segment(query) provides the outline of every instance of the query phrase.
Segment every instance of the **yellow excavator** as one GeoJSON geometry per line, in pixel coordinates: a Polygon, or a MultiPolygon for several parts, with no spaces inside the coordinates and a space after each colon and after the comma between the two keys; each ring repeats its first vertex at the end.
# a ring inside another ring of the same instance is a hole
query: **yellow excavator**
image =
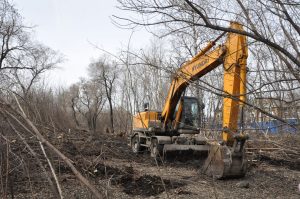
{"type": "MultiPolygon", "coordinates": [[[[147,103],[143,112],[138,112],[133,118],[133,129],[129,139],[129,143],[134,153],[139,153],[147,149],[150,151],[152,157],[156,157],[165,158],[174,151],[181,156],[192,156],[197,153],[207,156],[202,167],[202,171],[218,179],[230,177],[244,177],[246,170],[245,143],[248,137],[238,126],[239,117],[243,117],[242,110],[246,92],[246,68],[248,52],[246,40],[246,36],[234,33],[227,33],[227,37],[226,41],[213,49],[217,41],[226,34],[224,33],[210,43],[201,51],[189,61],[177,70],[176,74],[173,78],[164,107],[162,112],[154,111],[149,110],[147,103]],[[199,135],[199,127],[200,107],[197,98],[184,96],[185,91],[189,84],[207,74],[214,69],[223,64],[224,69],[223,84],[223,119],[222,140],[217,140],[208,142],[202,139],[199,135]]],[[[240,31],[243,31],[243,26],[236,22],[230,22],[230,28],[240,31]]]]}

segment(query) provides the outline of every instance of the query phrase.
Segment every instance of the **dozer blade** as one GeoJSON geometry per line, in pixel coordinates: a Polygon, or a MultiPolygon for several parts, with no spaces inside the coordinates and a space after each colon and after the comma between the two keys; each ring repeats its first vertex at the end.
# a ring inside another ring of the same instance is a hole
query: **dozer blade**
{"type": "Polygon", "coordinates": [[[164,160],[171,161],[179,161],[198,160],[204,160],[208,156],[209,146],[210,145],[188,145],[170,144],[165,144],[163,150],[163,156],[164,160]]]}
{"type": "Polygon", "coordinates": [[[218,144],[212,144],[210,146],[208,158],[206,160],[202,168],[202,172],[217,179],[233,178],[237,178],[244,177],[246,173],[247,161],[245,157],[245,153],[244,149],[239,152],[236,152],[227,146],[222,146],[218,144]]]}

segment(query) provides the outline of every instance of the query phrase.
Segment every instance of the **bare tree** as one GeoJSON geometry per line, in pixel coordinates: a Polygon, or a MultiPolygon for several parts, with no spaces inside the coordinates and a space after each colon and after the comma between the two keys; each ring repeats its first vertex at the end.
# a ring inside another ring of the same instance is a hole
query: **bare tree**
{"type": "MultiPolygon", "coordinates": [[[[175,52],[180,59],[192,56],[194,51],[195,47],[201,47],[198,41],[208,41],[223,32],[229,32],[242,34],[248,36],[248,45],[250,50],[249,61],[250,71],[248,74],[250,82],[248,86],[248,99],[256,104],[255,100],[260,94],[265,98],[270,98],[270,96],[286,101],[292,96],[295,103],[300,92],[299,85],[299,74],[300,70],[299,53],[299,26],[296,22],[299,17],[300,9],[298,1],[284,1],[280,0],[272,1],[241,1],[237,0],[225,1],[215,0],[211,1],[187,0],[155,1],[119,0],[119,8],[124,11],[132,13],[131,17],[114,16],[116,24],[121,27],[134,28],[137,26],[144,26],[156,36],[173,38],[172,45],[177,44],[175,52]],[[228,28],[228,23],[233,20],[241,23],[245,26],[244,31],[238,31],[228,28]],[[277,87],[271,84],[277,81],[277,87]],[[197,40],[192,36],[199,37],[197,42],[197,40]]],[[[222,90],[215,84],[221,82],[212,77],[210,82],[209,77],[204,79],[200,80],[201,84],[195,86],[212,93],[217,93],[222,97],[222,90]]],[[[287,106],[277,102],[267,102],[265,101],[260,109],[269,111],[266,106],[287,106]]],[[[208,74],[212,76],[219,74],[218,70],[215,74],[208,74]]],[[[299,104],[293,103],[294,107],[299,107],[299,104]]]]}
{"type": "Polygon", "coordinates": [[[22,62],[22,58],[26,55],[26,51],[31,48],[31,42],[30,37],[28,31],[31,29],[23,25],[21,17],[15,8],[6,0],[1,0],[0,3],[0,71],[8,69],[25,69],[30,68],[25,65],[19,64],[22,62]]]}
{"type": "Polygon", "coordinates": [[[76,127],[80,127],[80,123],[77,115],[79,104],[78,105],[79,101],[79,90],[80,92],[79,85],[77,84],[72,85],[69,89],[69,100],[71,104],[70,105],[71,107],[73,120],[75,121],[76,127]]]}
{"type": "Polygon", "coordinates": [[[101,85],[104,86],[105,90],[106,97],[108,101],[109,106],[110,118],[110,126],[112,134],[115,130],[114,128],[113,99],[113,92],[115,91],[116,87],[116,81],[118,73],[117,67],[117,63],[109,60],[108,58],[103,57],[89,65],[89,73],[92,79],[92,81],[101,85]]]}
{"type": "Polygon", "coordinates": [[[73,112],[73,116],[75,120],[75,121],[78,125],[79,123],[77,119],[76,113],[78,113],[84,118],[85,118],[87,124],[90,130],[96,131],[97,125],[97,120],[102,110],[105,103],[104,92],[104,88],[99,86],[96,82],[90,81],[89,81],[82,79],[81,82],[76,85],[72,86],[71,99],[71,104],[73,112]]]}
{"type": "Polygon", "coordinates": [[[20,88],[22,95],[23,99],[27,99],[28,95],[29,92],[33,85],[39,81],[42,76],[42,74],[57,67],[57,65],[63,61],[62,57],[56,52],[53,50],[41,44],[38,44],[31,48],[26,57],[25,56],[21,63],[31,69],[25,70],[21,70],[15,69],[11,69],[12,75],[11,81],[13,81],[17,92],[19,87],[20,88]]]}
{"type": "Polygon", "coordinates": [[[240,33],[269,46],[275,51],[279,52],[299,68],[300,64],[297,54],[293,48],[287,48],[279,42],[284,36],[283,31],[278,28],[276,23],[280,20],[285,23],[285,27],[293,32],[290,36],[297,35],[293,37],[298,43],[299,31],[299,27],[295,21],[299,15],[299,7],[297,2],[269,1],[247,1],[247,3],[239,1],[227,1],[225,2],[217,0],[213,1],[184,0],[180,1],[173,0],[169,1],[159,1],[153,0],[149,1],[123,0],[119,0],[120,9],[139,14],[142,18],[135,18],[135,19],[117,16],[113,16],[117,19],[126,22],[118,25],[129,27],[133,27],[137,25],[144,26],[172,27],[172,32],[181,31],[194,26],[207,28],[219,31],[232,32],[240,33]],[[233,20],[238,20],[248,28],[243,31],[237,31],[227,27],[227,22],[233,20]],[[269,37],[275,32],[266,31],[265,26],[272,25],[281,35],[277,37],[275,41],[269,37]]]}

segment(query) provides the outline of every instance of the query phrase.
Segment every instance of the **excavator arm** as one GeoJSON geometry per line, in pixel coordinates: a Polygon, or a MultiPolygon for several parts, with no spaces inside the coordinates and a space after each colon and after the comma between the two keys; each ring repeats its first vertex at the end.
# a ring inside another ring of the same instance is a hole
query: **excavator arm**
{"type": "MultiPolygon", "coordinates": [[[[222,134],[223,141],[232,147],[233,141],[233,135],[238,131],[238,118],[240,107],[243,104],[238,101],[245,101],[246,83],[246,63],[248,54],[247,52],[246,37],[242,35],[233,33],[229,33],[225,44],[219,46],[213,50],[210,51],[215,44],[224,34],[224,33],[217,38],[217,39],[210,43],[191,60],[183,65],[176,73],[176,74],[172,81],[164,107],[162,112],[163,124],[164,128],[168,130],[172,128],[173,116],[177,105],[183,93],[189,84],[205,75],[223,63],[224,68],[223,89],[224,93],[223,108],[223,126],[224,130],[222,134]]],[[[235,22],[231,22],[230,28],[242,31],[242,25],[235,22]]],[[[180,110],[176,113],[180,115],[180,110]]],[[[176,114],[175,118],[180,118],[176,114]]]]}

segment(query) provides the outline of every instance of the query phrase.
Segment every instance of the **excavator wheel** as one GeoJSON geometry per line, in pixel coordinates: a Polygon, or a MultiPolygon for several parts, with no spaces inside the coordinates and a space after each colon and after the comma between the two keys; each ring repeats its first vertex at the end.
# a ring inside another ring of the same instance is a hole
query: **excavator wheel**
{"type": "Polygon", "coordinates": [[[138,154],[142,152],[142,145],[141,147],[140,142],[138,136],[139,135],[135,135],[132,139],[131,142],[131,146],[133,153],[138,154]]]}
{"type": "Polygon", "coordinates": [[[231,148],[227,146],[223,146],[218,144],[212,144],[210,147],[208,158],[206,160],[202,168],[202,172],[217,179],[236,178],[244,177],[246,173],[247,165],[247,161],[245,157],[245,153],[244,149],[238,152],[235,151],[231,148]]]}

